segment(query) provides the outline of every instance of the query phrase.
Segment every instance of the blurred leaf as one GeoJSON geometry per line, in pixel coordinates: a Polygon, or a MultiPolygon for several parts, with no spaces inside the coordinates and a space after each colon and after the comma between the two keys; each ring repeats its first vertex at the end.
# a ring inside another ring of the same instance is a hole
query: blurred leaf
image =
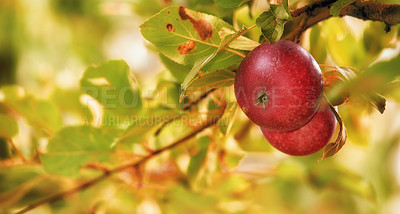
{"type": "Polygon", "coordinates": [[[221,71],[216,71],[208,73],[205,74],[197,77],[191,82],[187,88],[185,95],[186,96],[191,94],[197,91],[206,91],[215,88],[227,87],[233,85],[235,77],[235,73],[230,71],[224,70],[219,70],[221,71]]]}
{"type": "Polygon", "coordinates": [[[386,98],[383,96],[379,94],[375,94],[368,97],[368,98],[372,106],[376,109],[382,114],[384,113],[386,105],[386,98]]]}
{"type": "Polygon", "coordinates": [[[191,157],[188,168],[188,173],[189,179],[193,182],[194,182],[199,172],[205,161],[206,156],[207,154],[208,146],[210,143],[211,138],[207,136],[203,136],[197,140],[197,143],[199,150],[197,154],[191,157]]]}
{"type": "Polygon", "coordinates": [[[147,17],[151,16],[159,11],[163,8],[162,1],[158,0],[139,0],[132,2],[135,13],[136,14],[141,15],[139,16],[147,17]]]}
{"type": "Polygon", "coordinates": [[[233,122],[235,119],[237,107],[237,102],[230,102],[226,108],[224,114],[217,124],[219,128],[220,131],[225,135],[226,135],[231,127],[233,122]]]}
{"type": "Polygon", "coordinates": [[[310,176],[310,180],[311,184],[319,188],[324,189],[329,188],[333,190],[341,192],[345,192],[348,194],[352,194],[360,196],[361,198],[369,200],[371,202],[376,202],[376,194],[374,188],[372,184],[359,175],[340,166],[336,164],[332,164],[329,168],[321,164],[317,164],[311,169],[310,176]]]}
{"type": "Polygon", "coordinates": [[[346,142],[347,138],[347,132],[341,117],[340,116],[337,112],[334,107],[330,106],[330,107],[336,118],[339,124],[339,132],[336,140],[333,142],[328,143],[323,150],[323,153],[319,160],[323,160],[336,154],[343,146],[346,142]]]}
{"type": "Polygon", "coordinates": [[[330,9],[330,14],[334,16],[339,16],[341,9],[346,6],[350,4],[356,0],[339,0],[335,2],[334,2],[330,9]]]}
{"type": "Polygon", "coordinates": [[[369,22],[368,25],[363,32],[362,40],[366,51],[368,54],[369,60],[374,61],[385,48],[395,48],[396,46],[396,34],[396,30],[394,29],[389,32],[385,32],[385,23],[379,22],[369,22]]]}
{"type": "Polygon", "coordinates": [[[163,195],[162,201],[166,201],[166,203],[162,203],[162,210],[166,212],[164,213],[171,214],[186,213],[190,212],[194,214],[206,213],[213,214],[222,213],[218,209],[217,204],[219,200],[212,195],[208,194],[206,195],[200,192],[196,192],[182,186],[183,185],[178,185],[173,188],[164,194],[163,195]]]}
{"type": "Polygon", "coordinates": [[[91,66],[87,68],[81,80],[81,89],[83,94],[87,94],[96,99],[99,103],[103,105],[105,111],[107,111],[113,114],[126,116],[133,114],[141,108],[141,101],[139,89],[132,87],[133,83],[130,75],[130,69],[126,62],[122,60],[113,60],[101,64],[97,66],[91,66]]]}
{"type": "Polygon", "coordinates": [[[217,54],[221,41],[217,32],[223,27],[234,30],[232,26],[220,19],[216,17],[202,13],[197,12],[181,7],[172,6],[164,9],[146,21],[140,26],[143,37],[155,45],[160,52],[172,60],[180,64],[193,66],[196,63],[199,69],[203,66],[205,71],[211,71],[224,68],[236,64],[240,61],[241,57],[234,53],[224,50],[217,54]],[[206,66],[204,61],[209,62],[206,66]]]}
{"type": "Polygon", "coordinates": [[[0,90],[4,95],[5,97],[4,101],[0,101],[3,104],[13,109],[19,113],[27,122],[35,128],[39,130],[39,133],[45,132],[47,135],[51,135],[60,129],[62,125],[62,119],[59,111],[57,107],[51,102],[47,100],[40,100],[35,98],[31,95],[26,95],[24,89],[20,87],[16,86],[4,86],[0,90]]]}
{"type": "Polygon", "coordinates": [[[187,74],[191,69],[191,67],[187,65],[183,65],[176,62],[167,57],[163,54],[160,51],[159,56],[160,58],[165,67],[167,68],[176,79],[179,83],[182,83],[184,80],[187,74]]]}
{"type": "Polygon", "coordinates": [[[81,92],[78,88],[75,88],[66,90],[60,89],[55,89],[52,94],[51,96],[51,100],[56,104],[58,109],[62,112],[74,113],[79,115],[83,118],[85,118],[87,122],[88,121],[93,120],[92,115],[88,107],[83,105],[82,104],[80,100],[81,92]]]}
{"type": "Polygon", "coordinates": [[[114,149],[115,133],[111,134],[104,130],[88,126],[78,126],[74,127],[66,127],[56,134],[49,142],[47,146],[47,152],[40,156],[43,166],[48,173],[66,176],[75,176],[79,174],[79,168],[91,162],[101,162],[107,160],[110,154],[114,149]]]}
{"type": "Polygon", "coordinates": [[[235,8],[241,5],[245,2],[249,1],[251,0],[212,0],[216,3],[220,5],[225,8],[235,8]]]}
{"type": "Polygon", "coordinates": [[[398,53],[395,57],[387,61],[385,61],[379,62],[367,68],[360,76],[360,81],[365,81],[372,80],[374,84],[373,84],[369,86],[373,86],[374,87],[370,89],[372,90],[378,90],[382,88],[384,88],[385,85],[398,78],[400,78],[400,69],[398,69],[400,66],[400,53],[398,53]]]}
{"type": "Polygon", "coordinates": [[[354,67],[359,69],[363,67],[367,67],[371,61],[367,60],[367,55],[362,41],[354,36],[350,28],[353,27],[346,23],[346,21],[340,18],[331,18],[327,20],[321,26],[321,34],[326,36],[326,46],[329,53],[336,64],[341,66],[354,67]]]}
{"type": "MultiPolygon", "coordinates": [[[[386,101],[385,97],[384,97],[377,92],[383,91],[381,89],[386,87],[390,82],[383,81],[378,77],[373,77],[369,76],[369,74],[364,72],[359,75],[351,68],[345,67],[340,67],[336,66],[336,70],[343,76],[345,80],[344,84],[339,84],[331,90],[327,94],[328,99],[333,99],[336,97],[340,97],[340,93],[347,92],[345,91],[351,92],[353,99],[360,98],[368,104],[378,110],[381,114],[385,111],[386,101]]],[[[385,74],[383,72],[377,75],[385,74]]]]}
{"type": "Polygon", "coordinates": [[[0,113],[0,137],[9,138],[11,138],[17,134],[19,130],[17,122],[12,118],[7,115],[3,114],[0,113]]]}
{"type": "Polygon", "coordinates": [[[327,49],[325,48],[320,48],[326,46],[326,40],[322,34],[321,36],[321,27],[318,25],[316,25],[312,27],[310,33],[310,52],[313,57],[319,63],[323,63],[325,60],[327,56],[327,49]]]}

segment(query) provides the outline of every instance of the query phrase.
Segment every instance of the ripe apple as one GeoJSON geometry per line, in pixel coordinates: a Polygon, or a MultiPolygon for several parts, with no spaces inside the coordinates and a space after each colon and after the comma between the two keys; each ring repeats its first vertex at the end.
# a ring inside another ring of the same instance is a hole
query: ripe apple
{"type": "Polygon", "coordinates": [[[322,93],[323,86],[322,75],[319,66],[312,56],[304,49],[296,43],[282,40],[274,44],[265,43],[257,47],[246,56],[241,63],[236,74],[234,86],[236,98],[239,105],[245,114],[254,122],[260,126],[267,129],[279,131],[288,131],[300,128],[310,120],[317,111],[322,93]]]}
{"type": "Polygon", "coordinates": [[[329,141],[334,133],[336,126],[336,120],[335,116],[329,107],[329,106],[324,105],[324,109],[318,111],[312,119],[304,126],[296,130],[287,132],[273,131],[262,128],[261,129],[265,137],[272,146],[284,153],[291,155],[298,156],[302,156],[311,154],[316,152],[323,148],[329,141]]]}

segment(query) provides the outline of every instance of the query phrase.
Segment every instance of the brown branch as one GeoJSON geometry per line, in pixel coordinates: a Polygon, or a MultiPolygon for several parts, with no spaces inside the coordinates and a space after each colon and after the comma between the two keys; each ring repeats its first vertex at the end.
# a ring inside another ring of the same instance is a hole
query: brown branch
{"type": "Polygon", "coordinates": [[[40,200],[34,203],[29,205],[16,213],[16,214],[20,214],[25,213],[41,205],[48,203],[54,202],[76,193],[87,189],[95,185],[114,174],[125,170],[132,167],[138,167],[157,155],[173,148],[180,145],[184,142],[194,137],[205,129],[212,126],[216,124],[220,117],[215,117],[206,121],[204,124],[187,135],[165,147],[154,151],[141,159],[139,161],[135,161],[115,168],[105,172],[101,175],[83,183],[73,188],[50,196],[40,200]]]}
{"type": "MultiPolygon", "coordinates": [[[[387,25],[386,31],[390,30],[390,26],[395,25],[400,23],[400,5],[396,4],[385,4],[380,2],[372,1],[356,0],[356,1],[348,5],[341,9],[340,16],[350,16],[364,20],[378,21],[383,22],[387,25]]],[[[291,12],[294,20],[287,24],[288,28],[294,28],[294,30],[288,31],[289,33],[284,36],[284,39],[294,41],[301,36],[304,31],[316,24],[331,17],[330,10],[331,5],[337,0],[322,0],[311,4],[301,8],[299,8],[291,12]],[[307,21],[301,29],[295,28],[295,26],[298,26],[305,17],[308,17],[307,21]]]]}
{"type": "Polygon", "coordinates": [[[341,11],[341,15],[345,17],[345,15],[354,17],[365,20],[379,21],[391,26],[395,25],[400,23],[400,4],[385,4],[380,2],[374,1],[364,1],[358,0],[353,3],[345,7],[341,11]]]}

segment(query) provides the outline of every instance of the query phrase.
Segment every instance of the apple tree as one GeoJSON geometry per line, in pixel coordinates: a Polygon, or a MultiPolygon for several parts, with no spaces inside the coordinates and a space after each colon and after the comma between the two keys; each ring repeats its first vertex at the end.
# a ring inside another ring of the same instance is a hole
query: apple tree
{"type": "Polygon", "coordinates": [[[400,177],[400,131],[400,3],[396,0],[272,0],[148,0],[126,1],[77,0],[19,1],[5,0],[0,3],[0,165],[0,213],[7,213],[261,213],[394,213],[398,208],[400,177]]]}

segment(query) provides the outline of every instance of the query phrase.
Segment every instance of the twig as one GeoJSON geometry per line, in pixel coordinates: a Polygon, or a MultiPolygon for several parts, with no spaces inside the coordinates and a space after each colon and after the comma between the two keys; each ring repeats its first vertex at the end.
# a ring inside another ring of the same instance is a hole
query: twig
{"type": "Polygon", "coordinates": [[[34,203],[29,205],[16,213],[17,214],[22,214],[27,212],[37,207],[46,203],[49,203],[57,201],[71,195],[89,188],[109,177],[115,173],[120,172],[132,167],[137,167],[159,154],[171,149],[175,147],[192,138],[205,129],[212,126],[216,124],[220,117],[216,117],[208,120],[200,127],[189,134],[176,141],[165,147],[158,150],[156,150],[138,161],[135,161],[115,168],[105,172],[101,175],[83,183],[71,189],[53,195],[40,200],[34,203]]]}

